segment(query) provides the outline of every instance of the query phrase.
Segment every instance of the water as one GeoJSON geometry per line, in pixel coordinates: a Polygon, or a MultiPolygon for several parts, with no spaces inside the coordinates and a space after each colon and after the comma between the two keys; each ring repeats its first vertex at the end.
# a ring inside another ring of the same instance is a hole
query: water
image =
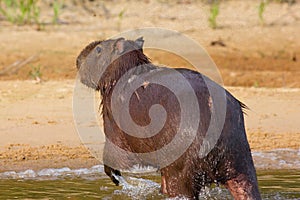
{"type": "Polygon", "coordinates": [[[253,152],[252,154],[255,164],[256,168],[265,169],[293,169],[300,169],[300,149],[297,150],[285,148],[286,149],[277,149],[268,151],[260,152],[253,152]]]}
{"type": "MultiPolygon", "coordinates": [[[[64,168],[58,169],[45,169],[38,171],[29,170],[18,172],[13,171],[0,173],[0,199],[95,199],[103,199],[108,200],[113,199],[120,200],[134,199],[138,200],[143,199],[168,199],[160,193],[160,176],[156,173],[156,169],[150,167],[141,169],[138,166],[131,171],[135,174],[124,174],[124,177],[117,177],[121,183],[120,186],[115,186],[109,178],[104,173],[103,165],[98,165],[91,168],[75,169],[64,168]]],[[[268,200],[300,200],[300,150],[282,149],[275,150],[262,152],[254,152],[253,157],[255,161],[255,165],[260,169],[272,168],[276,170],[257,170],[260,189],[263,199],[268,200]]],[[[222,187],[214,187],[212,188],[204,188],[200,195],[200,199],[233,199],[228,191],[222,187]]]]}
{"type": "Polygon", "coordinates": [[[266,170],[262,171],[258,171],[258,178],[260,189],[264,200],[265,199],[272,199],[276,200],[285,199],[292,199],[296,200],[296,199],[300,200],[300,170],[266,170]]]}
{"type": "MultiPolygon", "coordinates": [[[[124,200],[131,199],[166,199],[166,196],[160,195],[160,176],[154,172],[149,172],[145,175],[139,174],[126,174],[125,179],[120,180],[122,186],[115,186],[111,181],[103,172],[103,166],[96,166],[89,169],[72,170],[68,168],[56,169],[49,169],[36,172],[29,170],[19,173],[9,172],[11,173],[0,173],[0,199],[89,199],[120,199],[124,200]]],[[[285,199],[300,199],[300,170],[265,170],[263,171],[258,171],[258,176],[260,188],[263,198],[267,200],[272,199],[276,200],[285,199]]],[[[228,191],[221,187],[215,187],[211,189],[205,188],[200,195],[200,199],[232,199],[228,191]]]]}

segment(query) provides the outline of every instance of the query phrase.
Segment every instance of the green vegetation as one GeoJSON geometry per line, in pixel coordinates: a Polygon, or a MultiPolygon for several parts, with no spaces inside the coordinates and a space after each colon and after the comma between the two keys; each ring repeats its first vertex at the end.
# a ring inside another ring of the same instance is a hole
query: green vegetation
{"type": "Polygon", "coordinates": [[[264,25],[264,17],[263,16],[267,2],[263,0],[262,0],[259,5],[258,8],[258,13],[259,19],[261,24],[264,25]]]}
{"type": "MultiPolygon", "coordinates": [[[[43,26],[48,23],[41,22],[40,18],[41,10],[39,5],[47,4],[49,7],[49,3],[38,0],[0,0],[0,16],[14,24],[20,25],[29,24],[37,24],[39,29],[43,29],[43,26]]],[[[210,28],[214,29],[218,28],[217,18],[219,14],[220,10],[220,6],[221,0],[200,0],[200,2],[208,3],[210,7],[208,20],[210,28]]],[[[266,7],[269,2],[276,3],[286,3],[291,5],[296,3],[296,0],[261,0],[257,8],[259,21],[263,26],[265,23],[264,15],[266,7]]],[[[57,24],[59,23],[59,19],[63,6],[66,1],[62,0],[52,0],[50,4],[50,8],[53,12],[52,23],[57,24]]],[[[121,31],[121,27],[125,14],[126,10],[124,7],[117,15],[117,29],[121,31]]],[[[163,3],[180,3],[180,1],[162,0],[157,0],[158,2],[163,3]]],[[[74,0],[72,4],[76,4],[78,0],[74,0]]],[[[221,1],[226,3],[226,0],[221,1]]],[[[191,2],[197,2],[196,0],[191,2]]],[[[77,5],[81,5],[80,3],[77,5]]]]}
{"type": "Polygon", "coordinates": [[[121,30],[121,26],[124,16],[126,9],[125,8],[121,10],[118,15],[118,21],[117,25],[118,27],[117,26],[119,32],[121,30]]]}
{"type": "MultiPolygon", "coordinates": [[[[4,16],[6,19],[12,23],[19,25],[30,24],[35,24],[39,25],[39,29],[41,29],[42,22],[41,24],[40,19],[40,8],[38,5],[38,1],[40,0],[0,0],[0,14],[4,16]]],[[[53,14],[53,20],[52,20],[54,24],[58,23],[59,17],[63,5],[63,1],[58,0],[54,0],[52,4],[53,14]]]]}
{"type": "Polygon", "coordinates": [[[0,0],[0,13],[4,16],[5,16],[7,20],[13,23],[19,24],[20,25],[34,23],[39,23],[40,11],[39,7],[37,5],[38,0],[0,0]]]}
{"type": "Polygon", "coordinates": [[[259,84],[260,83],[256,80],[253,85],[253,87],[258,88],[260,87],[259,84]]]}
{"type": "Polygon", "coordinates": [[[39,65],[35,66],[31,66],[31,69],[29,73],[29,76],[34,79],[38,81],[42,80],[41,79],[42,74],[41,71],[41,66],[39,65]]]}
{"type": "Polygon", "coordinates": [[[61,2],[57,0],[55,0],[53,3],[53,23],[56,24],[58,23],[59,17],[61,11],[62,5],[63,7],[63,2],[61,2]]]}
{"type": "Polygon", "coordinates": [[[214,29],[218,28],[217,27],[217,24],[216,19],[219,13],[219,3],[218,1],[214,1],[211,6],[210,11],[210,15],[208,20],[209,22],[210,27],[214,29]]]}

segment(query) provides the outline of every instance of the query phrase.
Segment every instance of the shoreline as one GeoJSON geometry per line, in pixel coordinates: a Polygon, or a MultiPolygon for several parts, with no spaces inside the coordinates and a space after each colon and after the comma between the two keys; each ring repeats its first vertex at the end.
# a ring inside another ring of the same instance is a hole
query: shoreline
{"type": "MultiPolygon", "coordinates": [[[[100,165],[102,164],[101,160],[94,158],[90,152],[83,145],[75,147],[69,147],[58,144],[46,146],[38,146],[32,147],[28,145],[15,144],[10,144],[6,150],[0,152],[0,173],[11,171],[19,172],[29,170],[39,171],[39,170],[52,168],[57,169],[66,167],[71,169],[90,168],[96,165],[100,165]]],[[[299,134],[290,134],[290,139],[295,141],[295,146],[285,146],[278,141],[280,140],[273,140],[271,144],[274,143],[272,148],[264,141],[262,142],[258,142],[250,139],[259,133],[255,133],[254,135],[248,133],[248,139],[250,144],[251,150],[255,165],[258,170],[275,169],[300,169],[300,161],[297,161],[300,154],[300,149],[297,145],[296,139],[299,138],[299,134]],[[252,147],[256,145],[256,149],[252,147]]],[[[279,134],[278,139],[280,139],[283,134],[279,134]]],[[[271,134],[261,134],[266,136],[273,135],[271,134]]]]}
{"type": "MultiPolygon", "coordinates": [[[[7,171],[20,171],[28,169],[37,170],[47,168],[55,168],[68,167],[73,168],[90,167],[101,163],[92,157],[88,150],[83,146],[75,126],[73,117],[72,104],[74,85],[75,80],[62,80],[60,81],[48,81],[37,84],[31,81],[0,81],[0,139],[0,172],[7,171]]],[[[294,149],[294,151],[299,151],[300,143],[300,125],[298,122],[300,110],[300,89],[296,88],[257,88],[235,87],[225,87],[229,91],[241,101],[247,105],[250,109],[246,111],[245,120],[246,132],[250,146],[255,155],[265,152],[269,156],[267,152],[279,149],[294,149]]],[[[297,161],[297,152],[292,155],[287,157],[287,165],[292,162],[297,161]]],[[[255,161],[260,167],[264,158],[262,157],[255,161]]],[[[281,155],[278,162],[287,155],[281,155]]],[[[98,124],[89,124],[88,126],[98,126],[98,124]]],[[[270,160],[271,166],[277,166],[270,160]]]]}
{"type": "MultiPolygon", "coordinates": [[[[92,157],[86,158],[79,158],[67,159],[60,157],[56,157],[51,159],[43,158],[45,159],[27,160],[22,160],[0,159],[0,179],[5,178],[10,178],[14,178],[15,173],[19,173],[24,174],[27,170],[36,172],[48,170],[53,171],[60,171],[60,169],[77,170],[84,169],[89,171],[97,166],[103,167],[102,162],[92,157]]],[[[298,159],[300,153],[300,149],[295,149],[285,148],[283,149],[276,149],[265,151],[252,151],[252,155],[256,169],[256,170],[260,171],[269,170],[300,170],[300,163],[298,159]]],[[[149,172],[149,168],[136,169],[131,173],[136,173],[149,172]]],[[[150,167],[153,171],[152,167],[150,167]]]]}

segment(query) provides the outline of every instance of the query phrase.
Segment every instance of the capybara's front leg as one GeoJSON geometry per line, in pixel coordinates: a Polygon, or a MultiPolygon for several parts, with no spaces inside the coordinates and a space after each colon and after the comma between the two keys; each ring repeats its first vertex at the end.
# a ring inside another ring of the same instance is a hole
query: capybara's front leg
{"type": "Polygon", "coordinates": [[[166,186],[167,188],[166,184],[166,180],[164,176],[162,174],[161,179],[161,193],[164,194],[168,194],[167,190],[166,186]]]}
{"type": "Polygon", "coordinates": [[[161,191],[162,193],[167,195],[172,198],[175,197],[183,197],[186,199],[199,199],[196,197],[198,197],[195,193],[192,188],[192,177],[188,177],[188,175],[186,174],[173,169],[164,169],[166,170],[161,170],[162,179],[161,186],[161,191]]]}
{"type": "Polygon", "coordinates": [[[261,198],[258,187],[257,182],[253,180],[249,180],[249,177],[243,174],[241,174],[236,177],[229,180],[225,183],[225,187],[230,191],[235,200],[260,200],[261,198]]]}
{"type": "Polygon", "coordinates": [[[119,181],[112,175],[116,175],[121,176],[121,172],[118,170],[116,170],[106,165],[104,165],[104,170],[106,174],[107,175],[108,175],[113,182],[114,183],[118,186],[119,185],[119,181]]]}

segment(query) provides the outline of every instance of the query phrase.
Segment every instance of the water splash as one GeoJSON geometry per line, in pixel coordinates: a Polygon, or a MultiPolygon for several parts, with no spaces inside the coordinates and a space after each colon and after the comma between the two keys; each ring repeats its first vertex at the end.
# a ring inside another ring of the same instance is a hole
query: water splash
{"type": "MultiPolygon", "coordinates": [[[[104,166],[102,165],[95,165],[94,167],[88,168],[71,169],[67,167],[59,168],[48,168],[37,171],[30,169],[23,171],[18,172],[14,171],[12,171],[0,172],[0,179],[41,179],[39,178],[46,179],[50,179],[61,178],[70,177],[68,178],[76,177],[80,177],[84,178],[87,177],[91,177],[96,174],[100,174],[104,175],[104,166]]],[[[151,166],[142,166],[136,165],[131,169],[126,172],[135,173],[152,173],[157,171],[157,168],[155,168],[151,166]]]]}
{"type": "MultiPolygon", "coordinates": [[[[121,183],[121,187],[117,188],[103,172],[103,166],[99,165],[88,169],[84,168],[74,170],[67,168],[43,170],[39,171],[28,170],[21,172],[6,172],[0,173],[0,199],[31,199],[42,198],[46,196],[52,199],[64,199],[69,198],[74,199],[104,199],[108,200],[113,199],[127,199],[180,200],[187,200],[183,197],[169,198],[160,194],[160,185],[150,180],[160,180],[158,174],[149,174],[140,178],[122,178],[117,177],[121,183]],[[3,179],[4,175],[8,178],[3,179]],[[58,176],[54,178],[50,176],[58,176]]],[[[300,199],[300,170],[264,170],[258,172],[258,177],[263,200],[293,200],[300,199]]],[[[199,198],[208,200],[219,199],[233,199],[228,191],[222,187],[215,187],[213,188],[204,188],[200,193],[199,198]]]]}
{"type": "Polygon", "coordinates": [[[124,194],[135,200],[154,198],[154,196],[156,200],[159,196],[163,197],[164,196],[159,193],[160,189],[160,184],[157,183],[150,180],[148,180],[141,178],[127,177],[129,178],[124,179],[124,177],[116,175],[112,175],[121,183],[119,184],[123,187],[122,188],[121,190],[116,190],[114,191],[114,195],[124,195],[124,194]]]}
{"type": "Polygon", "coordinates": [[[225,188],[217,187],[211,188],[207,187],[203,187],[205,188],[202,188],[200,193],[199,195],[199,199],[211,200],[228,199],[229,196],[230,198],[230,193],[225,188]]]}
{"type": "MultiPolygon", "coordinates": [[[[104,169],[103,165],[97,165],[90,168],[71,169],[67,167],[57,169],[53,168],[44,169],[37,171],[30,169],[20,172],[12,171],[0,172],[0,179],[40,179],[38,178],[47,179],[54,179],[60,177],[90,177],[96,174],[104,174],[104,169]]],[[[256,169],[300,169],[300,149],[296,150],[292,149],[276,149],[269,151],[260,151],[252,152],[253,157],[256,169]]],[[[133,173],[156,172],[157,168],[150,166],[142,166],[136,165],[127,172],[133,173]]]]}
{"type": "Polygon", "coordinates": [[[137,164],[138,165],[133,165],[133,166],[130,170],[126,171],[126,170],[123,172],[134,173],[146,173],[144,172],[148,173],[150,172],[151,173],[156,172],[158,169],[156,167],[150,166],[144,166],[137,164]]]}
{"type": "Polygon", "coordinates": [[[95,174],[104,173],[104,169],[103,165],[97,165],[90,168],[71,169],[67,167],[61,168],[56,169],[54,168],[43,169],[39,171],[35,171],[30,169],[23,171],[20,172],[10,171],[0,173],[0,179],[53,179],[57,178],[74,177],[87,177],[92,176],[95,174]]]}

